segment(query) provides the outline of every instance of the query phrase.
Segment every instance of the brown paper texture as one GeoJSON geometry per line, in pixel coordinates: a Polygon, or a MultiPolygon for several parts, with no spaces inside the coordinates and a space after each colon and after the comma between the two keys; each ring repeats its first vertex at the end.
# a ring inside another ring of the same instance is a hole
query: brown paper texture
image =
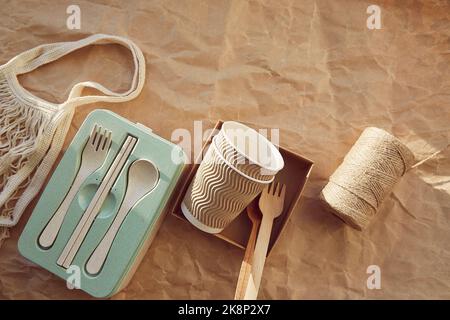
{"type": "MultiPolygon", "coordinates": [[[[265,127],[281,128],[281,145],[314,160],[315,166],[301,202],[266,264],[259,297],[269,299],[343,299],[388,298],[409,299],[450,299],[450,151],[447,147],[450,139],[450,4],[445,1],[380,1],[382,29],[370,30],[366,27],[368,1],[155,1],[79,1],[81,12],[81,30],[68,30],[66,9],[72,1],[9,1],[0,5],[0,59],[2,64],[22,51],[44,43],[74,40],[96,33],[116,34],[132,39],[144,52],[147,64],[146,84],[139,98],[127,103],[94,105],[78,108],[66,141],[67,146],[88,113],[96,108],[106,108],[149,127],[168,140],[176,128],[192,129],[194,119],[214,123],[217,119],[242,121],[265,127]],[[319,192],[363,129],[368,126],[376,126],[391,132],[406,144],[420,160],[439,150],[445,150],[404,177],[384,203],[372,225],[364,233],[353,230],[322,209],[318,200],[319,192]],[[381,271],[381,290],[369,290],[366,284],[369,265],[378,265],[381,271]]],[[[120,299],[150,298],[161,299],[229,299],[233,297],[243,251],[221,240],[201,232],[169,215],[129,286],[113,298],[120,299]]],[[[127,50],[112,46],[81,49],[63,59],[21,77],[21,84],[44,99],[61,102],[66,99],[72,85],[83,80],[96,80],[114,90],[126,90],[132,73],[132,64],[127,50]]],[[[90,298],[80,290],[68,290],[62,280],[21,257],[17,249],[17,240],[35,205],[36,199],[0,249],[0,299],[61,299],[90,298]]]]}

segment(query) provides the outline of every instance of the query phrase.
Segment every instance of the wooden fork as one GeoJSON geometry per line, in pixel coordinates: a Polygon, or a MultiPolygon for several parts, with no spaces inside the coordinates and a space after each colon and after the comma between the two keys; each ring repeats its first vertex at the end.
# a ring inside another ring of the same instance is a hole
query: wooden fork
{"type": "Polygon", "coordinates": [[[255,300],[257,297],[262,275],[266,257],[271,234],[274,219],[280,215],[283,211],[286,189],[285,185],[274,182],[265,188],[260,197],[259,204],[260,209],[263,215],[260,229],[258,235],[253,259],[252,270],[245,293],[244,300],[255,300]]]}

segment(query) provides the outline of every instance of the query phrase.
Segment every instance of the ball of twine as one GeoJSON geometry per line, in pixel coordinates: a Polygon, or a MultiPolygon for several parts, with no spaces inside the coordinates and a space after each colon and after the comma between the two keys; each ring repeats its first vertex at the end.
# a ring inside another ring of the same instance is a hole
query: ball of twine
{"type": "Polygon", "coordinates": [[[401,178],[412,165],[414,161],[414,155],[405,145],[392,135],[379,128],[369,127],[364,130],[359,138],[345,157],[342,163],[332,175],[321,193],[320,198],[332,212],[351,226],[362,231],[369,223],[377,211],[385,197],[389,195],[397,181],[401,178]]]}

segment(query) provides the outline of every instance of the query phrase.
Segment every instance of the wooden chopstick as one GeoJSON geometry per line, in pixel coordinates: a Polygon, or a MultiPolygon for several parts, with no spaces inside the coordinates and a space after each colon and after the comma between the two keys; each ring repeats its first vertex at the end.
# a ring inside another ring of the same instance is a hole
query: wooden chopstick
{"type": "Polygon", "coordinates": [[[87,233],[99,211],[111,188],[114,183],[137,142],[136,138],[128,136],[105,176],[96,193],[71,236],[64,249],[57,261],[57,264],[65,268],[68,268],[72,262],[82,243],[87,233]]]}

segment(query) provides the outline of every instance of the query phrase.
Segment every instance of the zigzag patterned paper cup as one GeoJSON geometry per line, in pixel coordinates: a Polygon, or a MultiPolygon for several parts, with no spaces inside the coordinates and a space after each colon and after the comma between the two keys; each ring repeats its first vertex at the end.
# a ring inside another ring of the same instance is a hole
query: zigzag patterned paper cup
{"type": "Polygon", "coordinates": [[[210,147],[198,169],[197,173],[187,191],[181,205],[182,212],[185,216],[193,225],[206,232],[211,233],[219,233],[242,212],[257,195],[262,191],[265,186],[273,180],[273,174],[266,180],[260,180],[241,171],[234,165],[224,157],[217,145],[217,135],[213,140],[210,147]]]}

